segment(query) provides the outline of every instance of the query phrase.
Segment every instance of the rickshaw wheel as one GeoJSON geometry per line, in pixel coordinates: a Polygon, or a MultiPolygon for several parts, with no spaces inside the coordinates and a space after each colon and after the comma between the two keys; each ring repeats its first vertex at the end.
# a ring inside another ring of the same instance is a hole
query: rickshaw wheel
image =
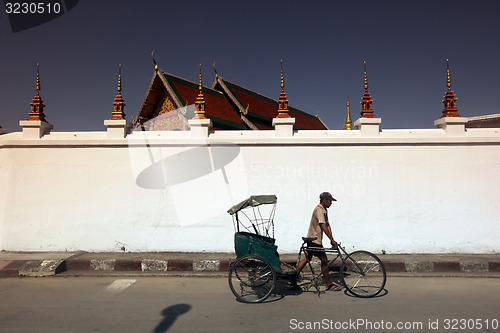
{"type": "Polygon", "coordinates": [[[276,282],[276,274],[270,263],[262,257],[254,255],[247,255],[240,258],[232,264],[229,272],[228,279],[230,289],[239,301],[249,303],[256,303],[261,302],[268,298],[274,289],[276,282]]]}

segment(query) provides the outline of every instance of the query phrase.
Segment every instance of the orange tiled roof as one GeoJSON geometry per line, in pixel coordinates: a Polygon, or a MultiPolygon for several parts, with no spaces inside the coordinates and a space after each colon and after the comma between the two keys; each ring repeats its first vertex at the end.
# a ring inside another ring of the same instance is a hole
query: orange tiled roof
{"type": "MultiPolygon", "coordinates": [[[[262,95],[225,80],[222,81],[232,95],[238,100],[242,107],[248,111],[247,117],[260,129],[272,129],[272,119],[276,117],[278,113],[278,102],[268,97],[262,95]]],[[[319,118],[305,112],[289,106],[288,108],[290,116],[295,118],[295,123],[294,127],[297,129],[307,129],[311,130],[328,129],[319,118]]],[[[220,85],[215,88],[219,87],[223,89],[220,85]]]]}

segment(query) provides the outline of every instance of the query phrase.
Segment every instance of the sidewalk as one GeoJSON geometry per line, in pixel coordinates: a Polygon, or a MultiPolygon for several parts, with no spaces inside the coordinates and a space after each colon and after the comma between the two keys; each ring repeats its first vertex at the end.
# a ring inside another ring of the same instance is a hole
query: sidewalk
{"type": "MultiPolygon", "coordinates": [[[[116,276],[133,274],[146,276],[159,275],[214,276],[227,276],[230,264],[235,258],[234,253],[206,253],[176,252],[154,253],[121,253],[57,252],[0,252],[0,277],[8,277],[29,276],[33,277],[54,276],[102,276],[111,275],[116,276]]],[[[452,276],[495,277],[500,278],[500,254],[487,254],[483,255],[467,254],[399,254],[395,255],[385,254],[376,254],[384,263],[388,275],[419,276],[452,276]]],[[[294,265],[297,259],[297,254],[281,254],[280,259],[285,262],[294,265]]]]}

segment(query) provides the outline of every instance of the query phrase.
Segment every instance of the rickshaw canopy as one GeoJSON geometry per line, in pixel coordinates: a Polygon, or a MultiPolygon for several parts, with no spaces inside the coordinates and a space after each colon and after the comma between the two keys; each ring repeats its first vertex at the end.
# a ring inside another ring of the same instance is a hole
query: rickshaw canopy
{"type": "Polygon", "coordinates": [[[251,254],[260,256],[266,259],[277,271],[281,271],[281,266],[274,237],[274,218],[276,209],[277,197],[274,195],[253,195],[230,208],[228,212],[233,217],[233,225],[236,231],[234,239],[235,245],[235,251],[238,258],[251,254]]]}
{"type": "Polygon", "coordinates": [[[263,204],[275,204],[277,201],[277,197],[274,195],[255,195],[251,196],[247,199],[237,204],[230,208],[227,212],[232,215],[248,207],[256,207],[263,204]]]}

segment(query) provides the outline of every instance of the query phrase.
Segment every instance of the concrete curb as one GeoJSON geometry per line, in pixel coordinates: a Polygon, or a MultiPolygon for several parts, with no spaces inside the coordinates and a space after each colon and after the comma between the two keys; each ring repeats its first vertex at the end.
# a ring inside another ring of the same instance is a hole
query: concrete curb
{"type": "MultiPolygon", "coordinates": [[[[37,277],[54,276],[63,272],[67,274],[82,272],[95,272],[101,274],[108,272],[132,272],[148,274],[183,272],[203,273],[228,272],[232,261],[227,259],[178,259],[136,258],[110,257],[104,258],[79,258],[79,256],[73,256],[66,259],[48,260],[0,260],[0,277],[11,277],[20,276],[37,277]]],[[[405,273],[409,274],[422,273],[447,273],[466,274],[470,273],[492,275],[500,274],[500,255],[497,260],[481,260],[472,261],[467,258],[463,260],[426,260],[431,256],[423,257],[421,261],[409,257],[408,260],[392,260],[380,256],[388,273],[405,273]]],[[[295,260],[282,260],[288,264],[295,265],[295,260]]]]}
{"type": "Polygon", "coordinates": [[[11,277],[15,276],[24,277],[38,277],[53,276],[62,272],[66,271],[66,264],[64,260],[14,260],[10,261],[0,261],[0,277],[11,277]]]}

